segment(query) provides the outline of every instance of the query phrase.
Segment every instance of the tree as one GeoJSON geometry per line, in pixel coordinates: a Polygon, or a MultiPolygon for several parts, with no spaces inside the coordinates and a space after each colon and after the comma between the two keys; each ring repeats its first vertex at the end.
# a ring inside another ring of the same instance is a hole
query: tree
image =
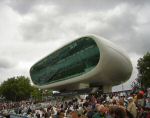
{"type": "Polygon", "coordinates": [[[149,87],[150,87],[150,54],[148,51],[143,57],[138,60],[137,68],[138,70],[138,77],[140,80],[141,87],[145,89],[149,87]]]}
{"type": "Polygon", "coordinates": [[[50,89],[40,89],[33,86],[32,85],[32,89],[31,96],[32,100],[36,101],[47,100],[48,100],[49,97],[52,96],[52,90],[50,89]]]}
{"type": "Polygon", "coordinates": [[[29,78],[22,76],[17,76],[19,77],[14,77],[10,78],[6,81],[4,81],[1,85],[0,89],[1,93],[2,96],[6,98],[6,100],[16,101],[25,100],[30,98],[30,94],[32,89],[31,90],[31,86],[29,78]]]}
{"type": "Polygon", "coordinates": [[[32,100],[38,101],[42,100],[42,91],[39,89],[35,87],[32,87],[32,90],[31,94],[32,100]]]}

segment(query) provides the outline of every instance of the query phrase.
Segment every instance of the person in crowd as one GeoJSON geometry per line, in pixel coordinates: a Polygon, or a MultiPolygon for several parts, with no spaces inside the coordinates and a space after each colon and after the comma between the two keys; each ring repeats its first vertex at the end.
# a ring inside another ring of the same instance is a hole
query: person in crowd
{"type": "Polygon", "coordinates": [[[137,114],[137,111],[136,106],[134,102],[133,97],[129,97],[128,100],[129,101],[127,109],[134,117],[135,118],[136,118],[137,114]]]}
{"type": "Polygon", "coordinates": [[[104,110],[105,109],[104,105],[97,104],[96,107],[96,112],[93,116],[92,118],[104,118],[105,117],[104,110]]]}
{"type": "Polygon", "coordinates": [[[7,110],[7,114],[15,114],[23,117],[34,118],[149,118],[150,114],[150,97],[144,98],[144,106],[143,102],[139,102],[142,103],[140,106],[138,103],[139,98],[138,93],[133,96],[138,96],[136,97],[128,97],[129,95],[115,93],[115,94],[109,93],[111,94],[104,94],[94,95],[94,94],[87,96],[87,98],[86,99],[82,99],[82,102],[79,101],[81,100],[74,97],[71,98],[73,99],[61,99],[61,98],[50,101],[43,101],[39,103],[37,102],[35,103],[27,101],[16,102],[4,103],[0,103],[0,114],[5,115],[7,110]],[[136,102],[137,104],[134,103],[136,102]]]}
{"type": "Polygon", "coordinates": [[[112,105],[114,106],[110,106],[109,111],[110,114],[112,118],[126,118],[127,117],[126,112],[123,108],[116,105],[112,105]]]}
{"type": "Polygon", "coordinates": [[[94,114],[94,109],[93,111],[92,106],[89,105],[87,108],[87,115],[86,113],[87,118],[92,118],[92,117],[94,114]]]}

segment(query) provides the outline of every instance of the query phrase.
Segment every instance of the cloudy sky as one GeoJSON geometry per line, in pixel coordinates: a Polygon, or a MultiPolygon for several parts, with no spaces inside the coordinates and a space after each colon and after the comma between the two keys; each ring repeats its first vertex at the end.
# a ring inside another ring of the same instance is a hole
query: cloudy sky
{"type": "MultiPolygon", "coordinates": [[[[125,50],[129,56],[132,62],[133,66],[133,72],[131,77],[129,81],[124,84],[123,83],[124,89],[128,89],[132,81],[136,78],[137,72],[136,66],[137,64],[137,60],[141,57],[148,51],[150,51],[150,4],[149,0],[95,0],[1,0],[0,3],[0,83],[10,77],[22,75],[29,76],[29,70],[32,65],[40,59],[53,51],[57,49],[64,44],[78,37],[88,34],[95,34],[103,37],[111,41],[125,50]]],[[[114,88],[114,89],[121,88],[121,85],[114,88]]]]}

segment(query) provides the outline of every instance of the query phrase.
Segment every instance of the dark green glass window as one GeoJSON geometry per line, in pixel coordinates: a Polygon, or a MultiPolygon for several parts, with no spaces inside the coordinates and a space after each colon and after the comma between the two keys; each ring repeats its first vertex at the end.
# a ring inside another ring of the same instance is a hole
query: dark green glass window
{"type": "Polygon", "coordinates": [[[32,79],[35,84],[40,85],[44,85],[60,81],[72,78],[78,76],[79,76],[89,71],[96,66],[99,60],[100,56],[99,47],[98,49],[97,45],[93,39],[88,37],[83,37],[71,43],[60,49],[49,55],[31,67],[30,74],[32,79]]]}

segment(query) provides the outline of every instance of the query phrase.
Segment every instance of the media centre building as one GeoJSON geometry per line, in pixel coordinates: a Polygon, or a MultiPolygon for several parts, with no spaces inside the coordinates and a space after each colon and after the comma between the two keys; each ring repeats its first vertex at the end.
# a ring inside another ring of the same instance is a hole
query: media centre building
{"type": "Polygon", "coordinates": [[[130,78],[132,71],[132,65],[130,60],[128,56],[118,47],[111,42],[101,37],[93,35],[88,35],[76,39],[73,41],[65,45],[42,59],[33,65],[30,69],[30,75],[33,82],[35,86],[41,89],[51,88],[53,90],[61,91],[70,90],[74,90],[93,87],[102,87],[104,92],[111,92],[111,90],[112,86],[121,84],[122,83],[126,81],[130,78]]]}

